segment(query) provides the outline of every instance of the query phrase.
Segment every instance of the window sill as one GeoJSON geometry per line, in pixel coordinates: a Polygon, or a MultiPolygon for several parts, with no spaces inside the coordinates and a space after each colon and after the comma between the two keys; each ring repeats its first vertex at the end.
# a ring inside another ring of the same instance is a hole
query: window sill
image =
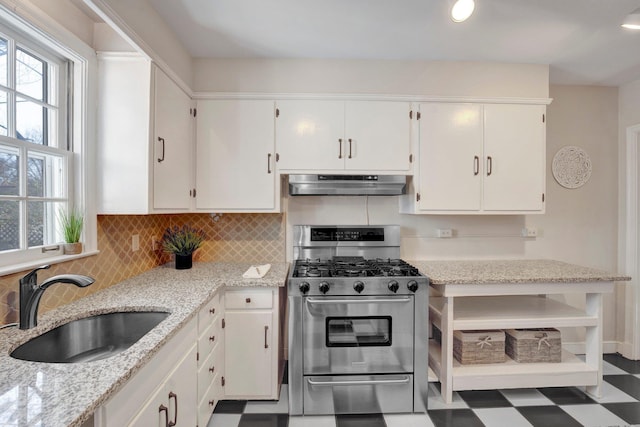
{"type": "Polygon", "coordinates": [[[36,260],[18,264],[13,264],[9,266],[0,267],[0,276],[3,276],[20,272],[25,272],[31,269],[44,265],[51,264],[51,265],[70,261],[96,255],[99,253],[99,250],[90,250],[80,254],[68,255],[61,255],[45,259],[36,260]]]}

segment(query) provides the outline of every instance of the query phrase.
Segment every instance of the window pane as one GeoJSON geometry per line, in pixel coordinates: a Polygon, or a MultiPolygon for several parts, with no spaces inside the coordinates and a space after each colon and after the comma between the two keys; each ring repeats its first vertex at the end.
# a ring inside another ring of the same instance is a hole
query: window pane
{"type": "Polygon", "coordinates": [[[43,129],[45,129],[43,123],[45,120],[46,108],[34,103],[28,101],[23,98],[18,98],[16,104],[16,135],[17,139],[24,140],[38,144],[45,145],[44,140],[43,129]]]}
{"type": "Polygon", "coordinates": [[[0,38],[0,85],[7,86],[7,51],[8,45],[7,40],[0,38]]]}
{"type": "Polygon", "coordinates": [[[8,129],[7,108],[7,93],[0,90],[0,135],[7,136],[8,134],[8,129]]]}
{"type": "Polygon", "coordinates": [[[57,198],[64,197],[65,192],[64,185],[64,157],[29,151],[28,155],[27,168],[27,195],[33,197],[40,197],[57,198]]]}
{"type": "Polygon", "coordinates": [[[19,175],[19,153],[17,149],[10,147],[0,146],[0,195],[8,195],[15,196],[19,195],[20,189],[19,182],[20,184],[19,175]]]}
{"type": "Polygon", "coordinates": [[[27,226],[28,236],[28,247],[50,245],[62,241],[61,234],[58,230],[57,212],[61,209],[61,204],[56,202],[29,201],[27,204],[27,214],[28,222],[27,226]]]}
{"type": "Polygon", "coordinates": [[[46,80],[44,74],[46,67],[45,62],[18,48],[16,51],[16,90],[24,94],[41,101],[45,101],[44,97],[46,80]]]}
{"type": "Polygon", "coordinates": [[[18,201],[0,201],[0,251],[15,249],[19,249],[20,245],[20,206],[18,201]]]}

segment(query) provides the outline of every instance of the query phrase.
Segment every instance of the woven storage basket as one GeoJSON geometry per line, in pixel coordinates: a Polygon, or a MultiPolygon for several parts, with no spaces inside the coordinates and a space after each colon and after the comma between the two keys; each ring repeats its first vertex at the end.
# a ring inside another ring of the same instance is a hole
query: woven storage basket
{"type": "Polygon", "coordinates": [[[505,330],[506,334],[506,351],[507,355],[517,362],[523,363],[546,362],[550,362],[557,363],[561,361],[561,336],[559,330],[552,328],[539,328],[537,329],[513,329],[505,330]]]}
{"type": "Polygon", "coordinates": [[[500,363],[505,361],[505,336],[504,331],[498,330],[474,331],[464,331],[456,330],[453,334],[454,341],[453,346],[454,357],[462,364],[479,364],[500,363]]]}

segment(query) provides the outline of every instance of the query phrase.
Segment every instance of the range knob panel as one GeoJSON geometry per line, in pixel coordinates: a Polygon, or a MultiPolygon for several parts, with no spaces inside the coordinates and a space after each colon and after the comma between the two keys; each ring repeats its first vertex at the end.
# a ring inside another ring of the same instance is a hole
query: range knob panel
{"type": "Polygon", "coordinates": [[[418,285],[417,281],[413,280],[411,280],[407,283],[407,287],[410,291],[415,293],[418,289],[418,285]]]}
{"type": "Polygon", "coordinates": [[[388,289],[394,293],[395,293],[398,291],[399,287],[399,285],[397,281],[395,280],[390,280],[388,284],[388,289]]]}
{"type": "Polygon", "coordinates": [[[299,290],[304,294],[308,293],[310,289],[310,286],[308,282],[301,282],[299,286],[299,290]]]}
{"type": "Polygon", "coordinates": [[[361,281],[356,281],[353,286],[354,290],[359,293],[361,293],[364,289],[364,283],[361,281]]]}
{"type": "Polygon", "coordinates": [[[324,281],[319,284],[319,289],[322,294],[326,294],[329,290],[330,287],[328,282],[324,281]]]}

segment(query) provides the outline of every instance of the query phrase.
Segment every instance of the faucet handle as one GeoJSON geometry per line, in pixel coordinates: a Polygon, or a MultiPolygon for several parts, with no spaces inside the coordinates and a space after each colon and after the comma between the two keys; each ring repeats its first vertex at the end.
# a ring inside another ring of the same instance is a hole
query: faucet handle
{"type": "Polygon", "coordinates": [[[20,279],[20,283],[23,284],[31,284],[36,285],[37,283],[37,271],[45,269],[49,269],[52,265],[44,265],[39,267],[38,267],[33,270],[20,279]]]}

